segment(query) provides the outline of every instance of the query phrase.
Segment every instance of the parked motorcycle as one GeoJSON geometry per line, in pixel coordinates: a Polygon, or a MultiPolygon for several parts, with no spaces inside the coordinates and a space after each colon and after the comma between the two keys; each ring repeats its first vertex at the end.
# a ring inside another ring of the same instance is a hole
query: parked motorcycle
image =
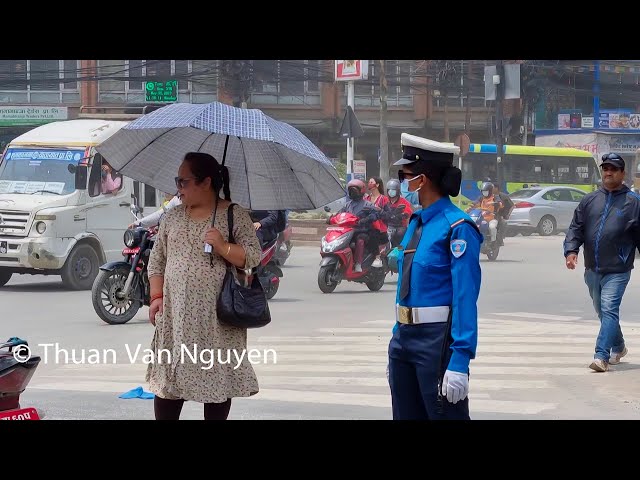
{"type": "Polygon", "coordinates": [[[492,242],[488,222],[483,218],[482,213],[485,212],[493,213],[492,211],[479,208],[473,208],[468,213],[471,219],[475,222],[484,238],[481,247],[480,253],[485,254],[490,261],[495,261],[499,255],[500,245],[499,235],[496,236],[496,240],[492,242]]]}
{"type": "Polygon", "coordinates": [[[330,221],[330,225],[325,236],[321,240],[321,259],[318,277],[318,286],[323,293],[331,293],[343,280],[366,284],[370,291],[377,291],[381,289],[384,283],[387,272],[387,268],[384,259],[387,244],[379,244],[379,252],[383,261],[383,267],[375,268],[371,265],[377,256],[366,250],[362,265],[362,272],[354,272],[355,231],[359,218],[355,215],[344,212],[333,216],[330,221]]]}
{"type": "Polygon", "coordinates": [[[12,337],[6,343],[0,343],[0,420],[40,420],[44,416],[42,412],[33,407],[22,407],[20,403],[20,396],[25,390],[32,378],[41,360],[41,357],[31,355],[26,341],[16,337],[12,337]]]}
{"type": "Polygon", "coordinates": [[[283,273],[275,259],[278,249],[278,239],[275,239],[267,243],[262,247],[261,260],[259,265],[256,269],[256,273],[268,300],[274,297],[278,291],[280,280],[283,276],[283,273]]]}
{"type": "MultiPolygon", "coordinates": [[[[141,307],[150,305],[150,286],[147,273],[147,269],[151,252],[157,232],[157,228],[136,227],[125,231],[123,238],[125,248],[121,251],[125,260],[110,262],[102,265],[92,287],[92,301],[94,309],[99,317],[108,324],[124,324],[133,318],[141,307]]],[[[137,219],[137,207],[134,206],[133,212],[137,219]]]]}

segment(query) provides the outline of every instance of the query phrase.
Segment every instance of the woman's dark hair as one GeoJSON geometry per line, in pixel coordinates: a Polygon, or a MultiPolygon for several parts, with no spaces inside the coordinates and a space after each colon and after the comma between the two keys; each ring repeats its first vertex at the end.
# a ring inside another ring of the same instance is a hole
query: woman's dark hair
{"type": "Polygon", "coordinates": [[[231,200],[229,186],[229,175],[228,168],[219,164],[215,157],[207,153],[199,152],[188,152],[184,157],[184,161],[188,163],[193,176],[196,177],[197,183],[201,183],[205,179],[210,176],[212,188],[218,197],[222,188],[225,200],[231,200]]]}
{"type": "Polygon", "coordinates": [[[371,177],[378,186],[377,188],[378,188],[380,194],[383,195],[385,194],[384,184],[382,179],[379,177],[374,177],[371,177]]]}

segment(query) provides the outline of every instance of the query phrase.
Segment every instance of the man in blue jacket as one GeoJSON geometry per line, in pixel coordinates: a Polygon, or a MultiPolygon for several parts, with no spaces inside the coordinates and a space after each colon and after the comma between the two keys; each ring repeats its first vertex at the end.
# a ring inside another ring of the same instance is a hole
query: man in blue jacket
{"type": "Polygon", "coordinates": [[[610,153],[602,156],[601,164],[603,180],[601,188],[584,196],[574,212],[573,219],[564,242],[564,252],[566,267],[572,270],[576,268],[580,246],[584,245],[585,281],[601,324],[596,342],[594,359],[588,367],[597,372],[606,372],[610,365],[616,365],[628,353],[619,322],[619,308],[634,265],[635,250],[640,244],[640,196],[629,189],[623,182],[625,175],[625,162],[619,155],[610,153]]]}

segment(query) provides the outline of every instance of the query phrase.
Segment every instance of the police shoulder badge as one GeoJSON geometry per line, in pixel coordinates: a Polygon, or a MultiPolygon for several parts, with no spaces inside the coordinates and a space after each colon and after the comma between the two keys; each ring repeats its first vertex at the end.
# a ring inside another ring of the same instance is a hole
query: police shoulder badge
{"type": "Polygon", "coordinates": [[[452,240],[450,244],[450,248],[451,252],[455,258],[458,258],[462,256],[466,250],[467,244],[466,240],[457,239],[456,240],[452,240]]]}

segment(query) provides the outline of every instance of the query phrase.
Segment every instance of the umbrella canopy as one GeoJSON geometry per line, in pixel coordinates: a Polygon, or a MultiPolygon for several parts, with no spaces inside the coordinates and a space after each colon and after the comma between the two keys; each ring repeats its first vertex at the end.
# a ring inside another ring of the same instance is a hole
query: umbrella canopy
{"type": "Polygon", "coordinates": [[[245,207],[253,210],[317,209],[346,195],[333,164],[309,139],[293,126],[273,119],[258,109],[242,109],[216,102],[205,104],[176,103],[163,107],[132,122],[121,129],[100,145],[97,150],[114,168],[124,175],[166,192],[174,192],[176,188],[174,180],[186,152],[206,152],[229,168],[231,200],[245,207]]]}

